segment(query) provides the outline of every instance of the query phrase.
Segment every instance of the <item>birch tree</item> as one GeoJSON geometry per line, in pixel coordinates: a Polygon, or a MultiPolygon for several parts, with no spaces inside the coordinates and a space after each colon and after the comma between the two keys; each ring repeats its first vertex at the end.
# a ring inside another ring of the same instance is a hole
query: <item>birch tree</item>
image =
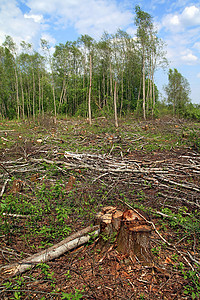
{"type": "Polygon", "coordinates": [[[12,53],[14,60],[13,62],[14,64],[15,83],[16,99],[17,105],[17,117],[19,120],[20,116],[20,107],[19,92],[18,75],[17,65],[16,61],[17,51],[17,47],[12,38],[13,37],[7,36],[6,37],[5,42],[3,44],[4,46],[8,48],[8,50],[12,53]]]}
{"type": "Polygon", "coordinates": [[[50,51],[50,47],[48,43],[45,39],[41,39],[41,46],[44,52],[45,53],[46,53],[47,60],[51,71],[52,88],[53,96],[54,113],[55,121],[56,122],[57,113],[56,102],[55,90],[54,75],[53,69],[52,56],[50,51]]]}
{"type": "Polygon", "coordinates": [[[143,96],[143,118],[146,119],[146,91],[145,87],[146,75],[146,66],[147,52],[149,45],[149,35],[153,28],[152,18],[151,15],[141,10],[141,9],[137,4],[135,8],[136,15],[135,20],[135,24],[137,27],[137,40],[141,48],[142,62],[142,76],[143,96]]]}

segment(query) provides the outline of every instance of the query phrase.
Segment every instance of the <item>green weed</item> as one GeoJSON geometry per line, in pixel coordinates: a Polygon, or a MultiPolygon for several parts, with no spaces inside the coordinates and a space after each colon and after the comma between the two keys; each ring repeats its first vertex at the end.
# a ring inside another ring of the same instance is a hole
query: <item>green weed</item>
{"type": "Polygon", "coordinates": [[[82,299],[84,290],[80,291],[77,289],[75,289],[75,294],[71,293],[73,292],[67,293],[62,292],[62,296],[61,299],[73,300],[77,300],[82,299]]]}
{"type": "Polygon", "coordinates": [[[184,294],[185,294],[192,297],[192,299],[199,299],[200,291],[200,286],[199,275],[198,271],[199,270],[200,272],[200,268],[199,267],[197,268],[199,269],[194,271],[191,270],[187,271],[182,271],[182,273],[184,277],[185,280],[189,280],[191,282],[185,286],[184,289],[184,294]]]}

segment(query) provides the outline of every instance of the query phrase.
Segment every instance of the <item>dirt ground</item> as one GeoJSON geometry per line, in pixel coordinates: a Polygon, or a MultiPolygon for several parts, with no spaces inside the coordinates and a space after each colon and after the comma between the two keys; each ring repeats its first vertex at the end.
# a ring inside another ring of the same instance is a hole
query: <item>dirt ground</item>
{"type": "Polygon", "coordinates": [[[45,124],[4,122],[0,124],[1,147],[0,166],[0,214],[0,266],[16,263],[60,241],[69,235],[95,223],[95,215],[105,206],[112,205],[123,211],[132,207],[155,225],[151,232],[150,243],[152,261],[150,265],[145,265],[137,258],[122,254],[117,251],[115,239],[103,241],[101,236],[54,259],[15,276],[0,271],[0,299],[199,299],[200,287],[200,246],[199,242],[200,228],[200,157],[197,146],[191,138],[198,138],[200,124],[191,124],[178,120],[163,120],[151,122],[123,122],[117,130],[108,126],[109,121],[98,119],[91,129],[87,123],[79,120],[59,120],[56,126],[46,119],[45,124]],[[70,183],[72,176],[74,181],[70,183]]]}

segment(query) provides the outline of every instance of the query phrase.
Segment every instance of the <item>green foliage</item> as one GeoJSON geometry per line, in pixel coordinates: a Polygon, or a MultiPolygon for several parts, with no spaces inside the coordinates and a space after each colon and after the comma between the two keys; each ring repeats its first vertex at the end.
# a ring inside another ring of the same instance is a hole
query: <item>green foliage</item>
{"type": "Polygon", "coordinates": [[[188,295],[189,297],[190,295],[193,300],[195,299],[199,299],[200,291],[200,287],[199,274],[200,268],[198,267],[197,266],[198,270],[181,271],[184,277],[184,279],[189,281],[190,283],[185,286],[184,289],[184,294],[188,295]]]}
{"type": "Polygon", "coordinates": [[[75,289],[75,294],[71,293],[73,292],[67,293],[62,292],[62,296],[61,299],[73,300],[77,300],[82,299],[84,290],[80,291],[77,289],[75,289]]]}
{"type": "Polygon", "coordinates": [[[159,247],[155,247],[151,249],[152,253],[156,256],[160,256],[159,255],[161,249],[161,246],[157,246],[159,247]]]}
{"type": "Polygon", "coordinates": [[[115,242],[117,234],[117,232],[113,232],[111,235],[105,234],[107,233],[103,233],[102,232],[101,237],[104,242],[110,242],[108,243],[113,244],[115,242]]]}
{"type": "Polygon", "coordinates": [[[187,105],[185,111],[184,116],[189,119],[200,121],[200,105],[190,103],[190,104],[187,105]]]}
{"type": "Polygon", "coordinates": [[[200,236],[200,215],[198,211],[195,211],[195,215],[192,214],[192,213],[188,215],[187,210],[187,208],[183,207],[180,209],[179,209],[178,213],[174,213],[168,208],[163,208],[162,211],[165,214],[171,217],[169,221],[171,226],[175,228],[179,227],[180,226],[185,229],[186,232],[190,234],[195,234],[198,236],[200,236]]]}
{"type": "MultiPolygon", "coordinates": [[[[141,91],[140,83],[141,79],[142,61],[140,48],[135,40],[125,32],[118,30],[115,34],[111,35],[104,33],[99,42],[87,35],[82,36],[75,41],[68,41],[64,44],[61,43],[55,46],[55,52],[51,55],[50,50],[50,46],[46,40],[41,40],[42,55],[35,51],[31,44],[21,41],[21,47],[22,51],[18,54],[17,47],[11,37],[7,36],[5,41],[0,49],[0,117],[12,119],[15,118],[35,118],[46,113],[53,115],[59,114],[66,115],[87,117],[88,113],[88,94],[90,82],[90,73],[89,56],[91,55],[92,63],[91,109],[93,117],[98,116],[113,116],[114,81],[117,81],[117,110],[120,116],[136,109],[138,96],[141,91]]],[[[140,38],[140,42],[143,46],[146,39],[147,41],[146,46],[153,51],[158,54],[158,40],[154,38],[149,41],[150,31],[154,36],[152,17],[137,7],[137,15],[136,22],[138,26],[138,35],[140,38]]],[[[145,74],[145,81],[153,86],[154,84],[152,78],[149,82],[149,74],[145,74]]],[[[146,64],[150,65],[150,60],[148,57],[146,64]]],[[[147,88],[146,93],[150,93],[150,88],[147,88]]],[[[153,100],[148,99],[149,103],[153,100]]],[[[157,97],[157,91],[154,96],[157,97]]]]}
{"type": "Polygon", "coordinates": [[[180,143],[183,142],[197,151],[200,151],[200,130],[197,122],[197,124],[194,123],[191,129],[191,126],[184,126],[182,129],[180,137],[179,136],[180,143]]]}
{"type": "Polygon", "coordinates": [[[49,269],[50,268],[49,265],[48,265],[45,263],[39,263],[37,266],[38,270],[40,267],[42,274],[43,274],[45,279],[49,280],[54,281],[53,274],[54,276],[54,272],[50,272],[49,269]]]}
{"type": "Polygon", "coordinates": [[[194,129],[189,133],[188,140],[189,142],[195,150],[200,151],[200,131],[195,131],[194,129]]]}
{"type": "Polygon", "coordinates": [[[187,79],[183,77],[181,73],[179,73],[177,69],[171,70],[173,69],[169,69],[168,76],[168,85],[164,87],[167,94],[167,100],[170,105],[172,105],[173,113],[173,114],[178,116],[182,116],[186,113],[187,106],[190,102],[189,93],[190,95],[190,87],[189,83],[187,79]]]}

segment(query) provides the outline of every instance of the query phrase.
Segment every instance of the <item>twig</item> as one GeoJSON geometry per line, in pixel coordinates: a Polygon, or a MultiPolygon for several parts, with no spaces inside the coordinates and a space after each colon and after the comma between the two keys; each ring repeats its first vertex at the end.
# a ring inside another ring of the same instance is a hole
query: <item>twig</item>
{"type": "Polygon", "coordinates": [[[25,215],[15,214],[11,214],[3,213],[3,216],[20,218],[29,218],[32,216],[30,215],[25,215]]]}
{"type": "Polygon", "coordinates": [[[110,173],[107,173],[103,174],[99,176],[92,181],[93,183],[103,177],[109,174],[110,173]]]}
{"type": "Polygon", "coordinates": [[[188,255],[192,261],[199,265],[200,265],[200,262],[198,261],[194,258],[193,257],[190,253],[191,252],[187,251],[188,255]]]}
{"type": "Polygon", "coordinates": [[[10,176],[12,177],[12,175],[0,162],[0,165],[9,175],[10,176]]]}
{"type": "Polygon", "coordinates": [[[157,178],[165,182],[167,182],[174,185],[182,187],[188,189],[193,190],[199,192],[200,192],[200,190],[198,188],[194,187],[192,187],[183,183],[179,183],[165,178],[162,176],[157,175],[157,178]]]}
{"type": "Polygon", "coordinates": [[[9,180],[10,179],[6,179],[4,183],[0,194],[0,199],[3,195],[6,187],[6,185],[9,180]]]}

